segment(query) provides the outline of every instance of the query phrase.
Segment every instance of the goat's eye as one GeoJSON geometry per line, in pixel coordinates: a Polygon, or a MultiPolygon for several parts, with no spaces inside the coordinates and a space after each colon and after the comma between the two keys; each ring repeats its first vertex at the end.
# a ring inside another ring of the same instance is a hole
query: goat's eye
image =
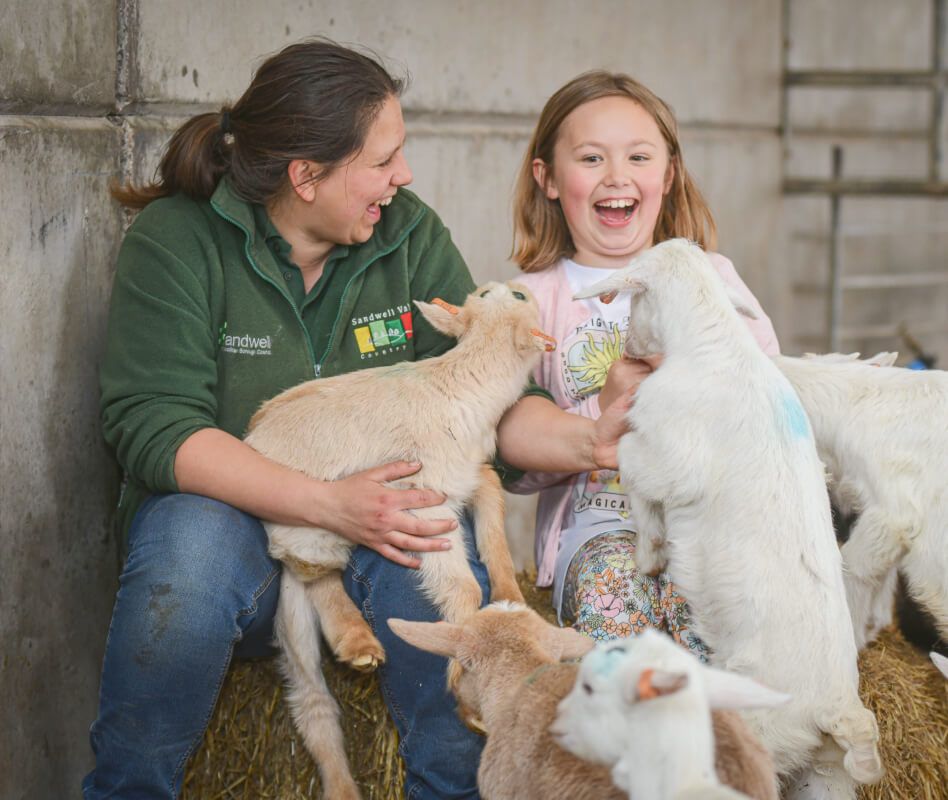
{"type": "Polygon", "coordinates": [[[526,301],[526,296],[521,292],[517,291],[513,291],[512,293],[514,297],[518,300],[522,301],[526,301]]]}
{"type": "Polygon", "coordinates": [[[591,695],[593,694],[593,689],[591,685],[587,682],[582,682],[582,688],[586,694],[591,695]]]}
{"type": "Polygon", "coordinates": [[[479,294],[480,297],[485,297],[488,293],[489,295],[490,290],[486,290],[479,294]]]}

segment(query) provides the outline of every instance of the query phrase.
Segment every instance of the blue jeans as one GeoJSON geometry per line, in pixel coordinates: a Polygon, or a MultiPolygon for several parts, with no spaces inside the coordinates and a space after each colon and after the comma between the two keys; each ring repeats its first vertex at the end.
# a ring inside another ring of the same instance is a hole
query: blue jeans
{"type": "MultiPolygon", "coordinates": [[[[128,549],[108,635],[101,682],[98,715],[89,732],[97,767],[82,781],[84,798],[173,798],[179,795],[186,763],[201,741],[232,658],[271,654],[272,624],[278,599],[280,566],[267,555],[267,537],[259,520],[224,504],[196,495],[172,494],[151,497],[138,512],[130,530],[128,549]]],[[[401,737],[400,752],[406,764],[405,795],[410,800],[477,798],[476,771],[484,740],[465,728],[445,687],[445,659],[415,649],[393,635],[384,621],[391,616],[423,620],[437,620],[436,610],[419,594],[415,571],[399,566],[366,548],[355,549],[344,577],[346,587],[386,649],[388,659],[380,674],[383,693],[401,737]]],[[[486,571],[474,553],[468,520],[469,560],[487,598],[489,593],[486,571]]]]}

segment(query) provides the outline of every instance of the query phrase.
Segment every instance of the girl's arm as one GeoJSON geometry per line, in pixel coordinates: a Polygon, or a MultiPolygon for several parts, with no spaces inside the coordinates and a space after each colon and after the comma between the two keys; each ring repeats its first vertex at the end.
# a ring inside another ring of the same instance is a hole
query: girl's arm
{"type": "Polygon", "coordinates": [[[205,428],[190,435],[178,449],[175,457],[174,474],[180,491],[202,495],[219,500],[260,518],[283,524],[325,528],[377,551],[394,562],[411,567],[420,567],[420,559],[410,554],[445,549],[450,546],[446,540],[433,538],[456,527],[455,520],[422,520],[408,513],[406,509],[438,505],[446,500],[443,495],[429,490],[391,489],[382,483],[418,472],[420,465],[401,461],[384,465],[335,481],[319,481],[267,459],[239,439],[219,429],[205,428]]]}
{"type": "Polygon", "coordinates": [[[616,450],[619,438],[627,430],[625,414],[633,400],[635,390],[629,390],[611,403],[597,420],[568,413],[546,398],[534,395],[521,398],[503,417],[498,427],[498,451],[502,459],[516,468],[528,471],[563,473],[574,473],[600,469],[617,469],[616,450]]]}

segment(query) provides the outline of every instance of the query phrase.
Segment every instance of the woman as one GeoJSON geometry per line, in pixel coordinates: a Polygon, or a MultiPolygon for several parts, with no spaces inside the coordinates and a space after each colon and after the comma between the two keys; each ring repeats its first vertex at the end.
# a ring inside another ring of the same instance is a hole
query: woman
{"type": "MultiPolygon", "coordinates": [[[[321,39],[290,46],[264,62],[235,106],[191,118],[171,138],[155,184],[115,189],[117,199],[140,212],[122,243],[112,296],[107,351],[101,374],[103,430],[128,478],[118,511],[128,550],[106,646],[98,715],[90,734],[97,765],[83,783],[84,797],[176,797],[188,757],[199,745],[232,657],[267,652],[277,598],[279,565],[269,558],[261,519],[328,528],[358,543],[345,576],[346,587],[388,652],[379,675],[399,736],[406,766],[405,795],[411,798],[475,798],[480,739],[465,729],[445,695],[444,660],[412,648],[388,632],[388,616],[433,621],[436,611],[416,590],[417,553],[439,550],[452,521],[419,521],[409,510],[441,503],[435,492],[389,489],[383,484],[421,468],[405,462],[386,464],[332,483],[314,480],[265,459],[240,440],[250,417],[263,401],[298,382],[367,367],[437,355],[453,344],[411,312],[411,300],[439,297],[460,305],[475,284],[438,216],[403,187],[412,180],[403,152],[404,128],[398,97],[403,86],[370,57],[321,39]]],[[[531,397],[564,423],[555,466],[573,467],[571,450],[614,458],[614,442],[541,397],[531,397]]],[[[486,571],[474,554],[470,564],[488,598],[486,571]]],[[[532,449],[513,425],[512,452],[532,449]]]]}

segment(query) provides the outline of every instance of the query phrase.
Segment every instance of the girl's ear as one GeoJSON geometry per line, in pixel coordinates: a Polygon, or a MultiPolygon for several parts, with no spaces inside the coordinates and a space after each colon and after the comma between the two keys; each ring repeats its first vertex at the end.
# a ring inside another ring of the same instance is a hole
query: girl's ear
{"type": "Polygon", "coordinates": [[[671,190],[676,172],[676,158],[670,158],[666,172],[663,190],[663,195],[667,195],[671,190]]]}
{"type": "Polygon", "coordinates": [[[306,202],[313,202],[316,192],[316,178],[319,173],[316,165],[306,160],[296,159],[291,161],[287,169],[290,185],[299,197],[306,202]]]}
{"type": "Polygon", "coordinates": [[[553,200],[558,199],[559,194],[552,177],[551,171],[548,166],[542,159],[537,158],[532,161],[533,175],[536,182],[544,192],[548,199],[553,200]]]}

